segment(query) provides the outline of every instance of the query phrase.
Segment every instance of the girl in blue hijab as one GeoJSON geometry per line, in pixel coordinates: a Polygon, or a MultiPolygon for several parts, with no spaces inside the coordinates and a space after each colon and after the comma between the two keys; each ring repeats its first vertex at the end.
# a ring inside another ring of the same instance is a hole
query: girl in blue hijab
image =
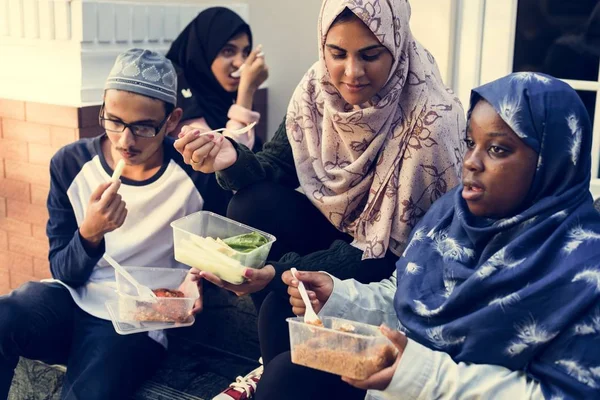
{"type": "MultiPolygon", "coordinates": [[[[473,90],[468,117],[462,184],[437,201],[418,224],[392,278],[375,284],[363,285],[352,280],[341,281],[322,273],[302,272],[299,277],[311,288],[310,295],[320,314],[397,327],[405,334],[381,328],[400,350],[395,364],[363,381],[343,380],[356,388],[367,389],[373,398],[432,399],[437,398],[600,399],[600,215],[594,208],[590,192],[592,131],[586,110],[575,91],[563,82],[546,75],[531,73],[515,73],[473,90]]],[[[286,272],[284,279],[288,285],[295,314],[303,314],[304,309],[296,288],[298,283],[286,272]]],[[[270,364],[260,383],[276,374],[283,375],[288,354],[270,364]]],[[[366,394],[356,392],[356,399],[366,394]]],[[[342,385],[337,379],[332,385],[342,385]]]]}

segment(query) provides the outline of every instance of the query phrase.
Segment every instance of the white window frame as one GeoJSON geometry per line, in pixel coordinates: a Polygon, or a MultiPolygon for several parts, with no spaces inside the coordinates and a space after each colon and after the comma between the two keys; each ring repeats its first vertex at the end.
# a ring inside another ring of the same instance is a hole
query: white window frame
{"type": "MultiPolygon", "coordinates": [[[[512,72],[518,0],[457,0],[457,20],[455,36],[457,43],[454,55],[454,62],[453,87],[466,108],[468,102],[471,88],[475,87],[506,75],[512,72]]],[[[592,161],[591,181],[590,190],[594,198],[600,198],[600,177],[598,173],[600,165],[600,96],[597,96],[593,126],[592,161]]],[[[600,95],[600,64],[598,81],[562,80],[577,90],[584,91],[593,91],[600,95]]]]}

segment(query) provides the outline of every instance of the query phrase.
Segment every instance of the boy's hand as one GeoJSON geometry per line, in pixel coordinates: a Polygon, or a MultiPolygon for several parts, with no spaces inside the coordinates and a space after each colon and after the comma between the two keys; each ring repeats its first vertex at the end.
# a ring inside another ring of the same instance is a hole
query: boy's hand
{"type": "Polygon", "coordinates": [[[84,220],[79,228],[79,232],[82,238],[89,244],[94,247],[98,246],[106,233],[113,231],[122,226],[127,215],[126,203],[122,199],[121,195],[117,193],[121,183],[117,182],[107,182],[98,186],[92,194],[89,201],[87,211],[84,220]]]}

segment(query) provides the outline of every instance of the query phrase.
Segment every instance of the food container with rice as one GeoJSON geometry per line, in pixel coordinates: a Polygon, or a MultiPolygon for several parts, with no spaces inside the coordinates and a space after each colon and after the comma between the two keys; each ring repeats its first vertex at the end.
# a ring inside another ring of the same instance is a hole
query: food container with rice
{"type": "Polygon", "coordinates": [[[381,333],[378,327],[333,317],[325,317],[321,318],[323,326],[304,323],[302,317],[288,319],[292,362],[301,365],[353,379],[362,380],[387,367],[391,366],[396,359],[397,351],[391,341],[381,333]]]}

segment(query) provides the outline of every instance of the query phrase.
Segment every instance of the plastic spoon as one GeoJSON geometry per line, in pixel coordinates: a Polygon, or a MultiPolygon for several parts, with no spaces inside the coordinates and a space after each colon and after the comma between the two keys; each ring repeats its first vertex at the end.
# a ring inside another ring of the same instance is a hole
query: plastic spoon
{"type": "MultiPolygon", "coordinates": [[[[237,78],[241,77],[241,73],[244,69],[246,66],[245,62],[244,64],[242,64],[239,69],[235,71],[230,74],[232,78],[237,78]]],[[[264,57],[265,53],[261,51],[261,52],[258,53],[256,57],[264,57]]]]}
{"type": "Polygon", "coordinates": [[[296,268],[291,268],[291,272],[293,276],[298,282],[298,288],[301,296],[305,304],[306,308],[304,318],[304,322],[309,324],[321,326],[323,325],[322,322],[315,312],[313,308],[307,292],[303,283],[303,282],[298,279],[296,275],[298,271],[296,268]]]}
{"type": "Polygon", "coordinates": [[[117,271],[136,288],[139,296],[143,298],[150,298],[154,302],[156,302],[157,297],[155,293],[151,289],[146,286],[142,285],[124,268],[119,264],[111,257],[107,254],[104,254],[103,258],[117,271]]]}

